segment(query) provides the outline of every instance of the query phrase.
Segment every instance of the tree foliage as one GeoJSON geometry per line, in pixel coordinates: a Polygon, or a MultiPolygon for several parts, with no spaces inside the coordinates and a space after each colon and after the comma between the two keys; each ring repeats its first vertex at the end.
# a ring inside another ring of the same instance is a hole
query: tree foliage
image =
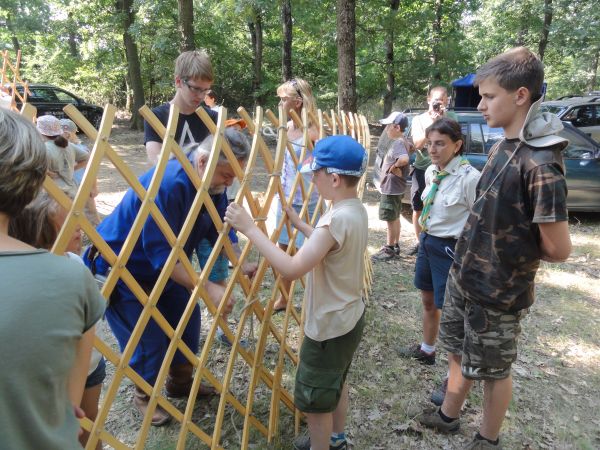
{"type": "MultiPolygon", "coordinates": [[[[386,95],[388,108],[396,109],[423,105],[428,87],[437,84],[449,85],[452,80],[473,71],[489,58],[515,45],[526,45],[536,52],[540,48],[547,5],[551,3],[552,13],[544,55],[549,98],[598,89],[598,64],[600,53],[600,9],[593,0],[432,0],[399,0],[397,11],[390,9],[390,0],[356,1],[355,62],[357,107],[374,119],[382,116],[386,95]],[[394,50],[390,58],[390,42],[394,50]]],[[[131,0],[136,19],[127,30],[138,50],[143,95],[147,104],[154,105],[173,97],[173,63],[181,48],[205,48],[211,55],[216,74],[215,89],[228,107],[252,107],[257,101],[268,107],[276,107],[275,89],[284,77],[282,55],[284,32],[281,21],[283,6],[290,4],[292,20],[292,75],[308,79],[316,93],[319,107],[326,109],[338,107],[337,0],[288,0],[275,2],[267,0],[158,0],[151,2],[131,0]],[[259,65],[253,66],[258,54],[250,35],[260,24],[262,40],[259,65]],[[193,20],[183,21],[178,12],[184,4],[193,4],[193,20]],[[186,43],[181,37],[185,27],[186,43]]],[[[54,83],[70,90],[90,101],[101,103],[110,102],[124,108],[133,107],[127,54],[123,40],[123,19],[114,0],[91,0],[84,2],[61,0],[4,0],[0,6],[0,46],[11,51],[21,48],[23,54],[22,73],[31,82],[54,83]]]]}

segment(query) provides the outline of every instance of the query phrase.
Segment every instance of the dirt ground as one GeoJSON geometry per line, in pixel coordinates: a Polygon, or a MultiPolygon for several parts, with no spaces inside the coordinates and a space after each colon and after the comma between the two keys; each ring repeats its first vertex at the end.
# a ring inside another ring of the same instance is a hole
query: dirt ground
{"type": "MultiPolygon", "coordinates": [[[[600,214],[572,214],[570,222],[574,249],[570,259],[560,264],[543,263],[537,278],[537,300],[524,320],[518,360],[514,365],[514,396],[502,430],[501,438],[505,449],[600,449],[600,273],[600,214]]],[[[349,377],[351,388],[351,405],[346,429],[353,449],[460,449],[470,441],[481,419],[482,387],[476,385],[465,404],[462,429],[457,435],[448,437],[420,428],[413,419],[412,411],[420,405],[426,405],[431,391],[444,377],[447,367],[444,355],[438,355],[437,365],[427,367],[397,357],[396,349],[419,341],[422,310],[418,294],[412,283],[415,258],[405,251],[399,259],[374,265],[375,274],[373,288],[369,301],[365,334],[349,377]]],[[[132,445],[139,429],[139,419],[130,409],[131,390],[125,382],[110,413],[106,428],[125,442],[132,445]]],[[[149,168],[145,155],[142,133],[129,131],[123,122],[118,122],[111,136],[111,143],[138,176],[149,168]]],[[[105,161],[98,177],[99,187],[98,207],[101,214],[108,214],[124,194],[127,185],[112,165],[105,161]]],[[[385,225],[377,219],[377,193],[369,188],[365,193],[364,202],[369,214],[370,233],[369,250],[373,254],[385,241],[385,225]]],[[[178,430],[167,428],[152,431],[147,449],[174,449],[178,430]]],[[[224,448],[239,448],[240,425],[232,421],[224,424],[224,448]]],[[[409,211],[405,211],[402,221],[401,243],[406,251],[414,242],[409,221],[409,211]]],[[[283,438],[269,449],[289,449],[292,429],[289,422],[281,427],[283,438]]],[[[194,415],[194,421],[215,420],[209,404],[194,415]]],[[[109,329],[103,324],[101,331],[104,339],[115,346],[109,329]]],[[[266,177],[257,176],[255,189],[258,193],[266,184],[266,177]]],[[[266,448],[261,437],[252,448],[266,448]]],[[[189,444],[185,448],[206,448],[199,444],[189,444]]],[[[236,381],[244,384],[244,376],[236,381]]]]}

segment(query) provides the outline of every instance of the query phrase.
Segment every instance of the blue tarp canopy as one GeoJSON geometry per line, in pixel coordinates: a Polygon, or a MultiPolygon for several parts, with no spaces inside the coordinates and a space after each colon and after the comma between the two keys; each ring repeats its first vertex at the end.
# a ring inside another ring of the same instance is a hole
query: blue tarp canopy
{"type": "Polygon", "coordinates": [[[471,73],[461,78],[455,80],[450,84],[454,87],[472,87],[474,84],[475,74],[471,73]]]}
{"type": "Polygon", "coordinates": [[[474,87],[475,73],[470,73],[463,77],[452,81],[453,93],[453,105],[455,109],[471,109],[476,108],[481,98],[478,93],[478,89],[474,87]]]}

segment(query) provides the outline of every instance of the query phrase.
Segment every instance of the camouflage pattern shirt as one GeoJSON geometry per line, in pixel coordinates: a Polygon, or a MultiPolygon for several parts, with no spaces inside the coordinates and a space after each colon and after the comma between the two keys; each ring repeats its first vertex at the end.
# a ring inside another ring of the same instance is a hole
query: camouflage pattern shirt
{"type": "Polygon", "coordinates": [[[561,153],[563,145],[559,144],[541,149],[534,149],[516,139],[505,139],[497,144],[492,150],[477,187],[477,196],[470,215],[456,246],[455,259],[451,272],[459,289],[468,301],[496,309],[513,312],[529,307],[534,302],[534,280],[540,261],[540,235],[538,223],[550,223],[568,220],[566,202],[567,190],[561,153]],[[506,164],[519,144],[519,148],[511,160],[506,164]]]}

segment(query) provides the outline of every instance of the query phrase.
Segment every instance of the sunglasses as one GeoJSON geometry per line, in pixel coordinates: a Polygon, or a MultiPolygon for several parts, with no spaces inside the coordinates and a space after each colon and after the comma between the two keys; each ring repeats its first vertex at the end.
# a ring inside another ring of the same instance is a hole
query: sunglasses
{"type": "Polygon", "coordinates": [[[211,88],[206,88],[206,89],[189,84],[189,80],[187,79],[182,79],[182,81],[189,90],[194,93],[199,94],[206,94],[209,90],[210,92],[211,88]]]}

